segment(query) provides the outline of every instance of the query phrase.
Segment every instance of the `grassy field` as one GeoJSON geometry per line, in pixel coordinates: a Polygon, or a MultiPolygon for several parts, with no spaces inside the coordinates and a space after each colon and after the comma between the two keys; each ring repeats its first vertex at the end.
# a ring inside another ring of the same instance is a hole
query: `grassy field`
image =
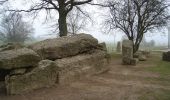
{"type": "MultiPolygon", "coordinates": [[[[136,71],[148,72],[154,74],[159,75],[159,77],[153,77],[149,76],[144,78],[136,78],[139,79],[141,81],[152,84],[152,85],[165,86],[170,86],[170,62],[162,61],[162,53],[160,52],[152,52],[152,54],[150,58],[148,58],[148,60],[144,62],[139,62],[135,68],[135,72],[136,71]]],[[[163,89],[153,89],[152,87],[148,87],[150,88],[138,89],[140,90],[135,92],[139,94],[140,94],[137,100],[170,100],[170,90],[169,88],[163,89]]],[[[121,59],[121,54],[113,53],[112,52],[111,57],[114,59],[121,59]]],[[[126,76],[120,77],[119,75],[119,79],[122,78],[125,80],[134,80],[136,76],[130,77],[126,76]]]]}
{"type": "MultiPolygon", "coordinates": [[[[146,67],[145,70],[150,72],[159,74],[160,76],[161,77],[150,80],[148,81],[156,81],[160,84],[165,86],[169,84],[170,82],[170,62],[162,61],[161,56],[163,55],[161,55],[162,53],[161,52],[157,52],[156,55],[153,55],[152,60],[149,62],[154,64],[152,65],[154,66],[148,67],[146,67]]],[[[155,100],[170,100],[170,90],[162,90],[158,91],[154,91],[150,92],[150,91],[143,93],[141,97],[140,96],[140,100],[149,100],[155,98],[157,99],[155,100]]]]}
{"type": "Polygon", "coordinates": [[[168,75],[169,77],[170,73],[170,62],[161,61],[157,61],[159,62],[155,62],[158,64],[152,67],[147,68],[147,70],[154,72],[156,72],[162,75],[163,76],[167,76],[168,75]]]}
{"type": "Polygon", "coordinates": [[[139,97],[139,100],[166,100],[170,100],[170,91],[169,90],[155,91],[148,90],[144,92],[142,92],[142,96],[139,97]],[[156,98],[157,99],[155,99],[155,98],[156,98]]]}

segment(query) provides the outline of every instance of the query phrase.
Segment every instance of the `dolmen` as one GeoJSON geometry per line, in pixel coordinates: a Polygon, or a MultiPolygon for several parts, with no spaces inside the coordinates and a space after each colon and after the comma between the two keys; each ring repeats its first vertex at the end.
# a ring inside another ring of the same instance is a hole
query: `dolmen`
{"type": "Polygon", "coordinates": [[[92,35],[81,33],[83,34],[79,34],[71,36],[67,36],[59,38],[48,39],[30,45],[26,47],[19,46],[19,48],[15,48],[15,46],[3,47],[0,52],[0,76],[1,80],[0,81],[5,83],[5,86],[7,94],[12,95],[16,94],[20,94],[33,91],[33,90],[42,88],[49,87],[60,84],[67,84],[73,81],[75,81],[83,77],[99,74],[110,69],[107,65],[109,60],[107,53],[105,43],[98,43],[98,40],[91,36],[92,35]]]}

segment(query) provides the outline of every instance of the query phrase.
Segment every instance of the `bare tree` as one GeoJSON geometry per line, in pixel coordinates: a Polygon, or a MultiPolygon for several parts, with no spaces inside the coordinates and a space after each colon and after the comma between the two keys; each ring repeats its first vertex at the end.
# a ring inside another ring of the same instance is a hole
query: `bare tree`
{"type": "Polygon", "coordinates": [[[115,28],[119,29],[124,32],[127,36],[129,40],[133,41],[133,46],[134,54],[139,48],[139,46],[143,38],[143,35],[149,31],[154,29],[166,26],[167,22],[167,21],[170,18],[167,10],[169,6],[166,0],[122,0],[120,1],[108,1],[107,4],[111,6],[109,6],[110,16],[106,19],[105,24],[111,29],[115,29],[115,28]]]}
{"type": "Polygon", "coordinates": [[[74,7],[80,8],[79,7],[79,5],[87,4],[88,3],[92,1],[93,0],[38,0],[38,2],[34,2],[32,6],[29,9],[25,10],[8,10],[10,11],[25,12],[32,12],[37,13],[42,10],[44,10],[48,13],[46,14],[50,14],[51,11],[55,11],[58,12],[59,16],[58,22],[59,26],[59,35],[62,36],[66,36],[67,34],[67,24],[66,19],[68,14],[73,8],[74,7]]]}
{"type": "Polygon", "coordinates": [[[67,19],[68,33],[75,34],[81,31],[81,30],[85,30],[86,26],[88,23],[86,22],[90,21],[91,21],[91,20],[90,16],[86,13],[84,11],[83,15],[81,11],[80,13],[80,10],[76,9],[73,9],[68,15],[67,19]]]}
{"type": "Polygon", "coordinates": [[[31,33],[33,33],[33,29],[34,30],[31,25],[23,21],[22,16],[22,15],[18,13],[13,14],[9,13],[11,14],[6,15],[8,14],[4,14],[2,20],[2,22],[0,24],[0,40],[4,42],[18,42],[23,43],[28,39],[31,37],[31,33]]]}
{"type": "Polygon", "coordinates": [[[0,5],[2,5],[9,0],[0,0],[0,5]]]}

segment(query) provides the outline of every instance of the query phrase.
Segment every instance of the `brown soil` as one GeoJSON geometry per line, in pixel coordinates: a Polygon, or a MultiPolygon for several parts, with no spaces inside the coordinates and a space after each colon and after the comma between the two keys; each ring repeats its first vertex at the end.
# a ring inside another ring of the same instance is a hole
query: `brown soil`
{"type": "Polygon", "coordinates": [[[8,96],[7,96],[0,91],[0,100],[170,100],[170,97],[166,95],[166,94],[170,93],[170,78],[163,80],[160,79],[160,75],[155,73],[150,72],[143,70],[145,67],[149,67],[155,64],[150,61],[152,58],[145,62],[141,62],[136,66],[125,66],[121,65],[121,59],[119,58],[113,58],[111,61],[110,65],[111,69],[109,71],[102,74],[89,77],[80,79],[81,80],[68,84],[70,85],[57,85],[53,87],[36,90],[30,93],[26,93],[22,95],[8,96]]]}

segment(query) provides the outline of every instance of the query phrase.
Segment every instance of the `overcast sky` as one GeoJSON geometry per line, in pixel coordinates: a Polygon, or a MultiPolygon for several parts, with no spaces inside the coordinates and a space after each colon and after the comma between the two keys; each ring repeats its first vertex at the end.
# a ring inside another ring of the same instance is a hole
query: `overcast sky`
{"type": "MultiPolygon", "coordinates": [[[[100,30],[102,29],[101,25],[103,20],[103,16],[101,15],[106,14],[104,13],[108,11],[106,11],[100,8],[101,7],[91,6],[87,6],[88,10],[87,10],[92,17],[93,21],[94,19],[94,23],[95,24],[91,25],[89,23],[88,30],[82,31],[83,32],[90,34],[97,38],[100,42],[111,42],[120,41],[122,39],[123,33],[119,31],[114,31],[109,34],[102,34],[104,33],[100,30]]],[[[35,32],[34,36],[37,37],[43,37],[41,38],[47,37],[47,35],[51,33],[50,29],[48,28],[49,26],[49,24],[43,24],[45,17],[45,12],[41,12],[38,17],[34,20],[33,27],[35,28],[35,32]]],[[[164,31],[157,32],[151,33],[147,35],[146,36],[147,41],[154,40],[155,40],[157,44],[162,45],[166,45],[168,40],[167,33],[168,33],[167,29],[164,29],[164,31]]],[[[31,0],[26,0],[28,2],[23,2],[24,0],[10,0],[12,1],[11,6],[12,4],[13,8],[21,9],[19,8],[25,9],[27,8],[32,4],[28,3],[31,0]],[[19,1],[21,2],[18,2],[19,1]]],[[[32,19],[27,16],[25,19],[26,21],[31,22],[32,22],[32,19]]],[[[32,0],[35,2],[38,0],[32,0]]],[[[58,16],[56,13],[55,16],[58,16]]],[[[96,0],[93,1],[96,2],[96,0]]],[[[55,36],[55,35],[56,34],[52,35],[55,36]]]]}

